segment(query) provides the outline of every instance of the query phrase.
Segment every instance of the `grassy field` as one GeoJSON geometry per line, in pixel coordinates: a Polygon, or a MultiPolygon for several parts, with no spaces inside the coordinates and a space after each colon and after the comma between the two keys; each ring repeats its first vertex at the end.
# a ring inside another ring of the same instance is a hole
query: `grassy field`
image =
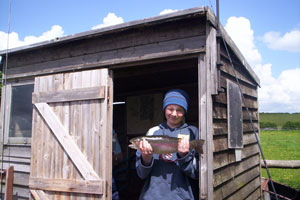
{"type": "Polygon", "coordinates": [[[260,122],[269,122],[276,123],[279,129],[280,128],[281,128],[283,124],[284,124],[288,121],[295,122],[300,122],[300,113],[291,113],[293,114],[285,113],[259,113],[260,122]]]}
{"type": "MultiPolygon", "coordinates": [[[[277,130],[275,131],[262,131],[260,136],[261,140],[262,149],[266,160],[300,160],[300,130],[296,130],[282,131],[277,130]]],[[[300,169],[276,169],[272,168],[268,170],[270,170],[271,176],[273,180],[292,187],[300,191],[300,169]]],[[[262,168],[262,177],[268,177],[266,170],[262,168]]]]}

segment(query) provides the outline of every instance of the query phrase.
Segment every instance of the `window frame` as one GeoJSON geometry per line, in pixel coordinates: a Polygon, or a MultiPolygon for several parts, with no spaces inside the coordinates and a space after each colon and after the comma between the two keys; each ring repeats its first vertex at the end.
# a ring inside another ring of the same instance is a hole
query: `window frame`
{"type": "Polygon", "coordinates": [[[10,137],[9,134],[10,121],[12,100],[12,88],[16,86],[30,85],[31,83],[34,87],[34,79],[30,79],[28,80],[16,80],[13,82],[7,82],[7,84],[2,88],[1,109],[2,129],[2,134],[4,134],[3,140],[3,144],[8,145],[22,145],[26,146],[31,144],[31,137],[10,137]]]}

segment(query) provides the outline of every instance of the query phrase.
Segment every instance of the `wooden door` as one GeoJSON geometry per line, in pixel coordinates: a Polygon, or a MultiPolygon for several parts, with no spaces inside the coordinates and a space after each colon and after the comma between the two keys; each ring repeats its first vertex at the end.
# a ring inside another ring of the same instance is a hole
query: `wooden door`
{"type": "Polygon", "coordinates": [[[112,79],[107,68],[87,71],[69,73],[65,73],[39,77],[35,78],[34,92],[32,96],[33,106],[33,113],[31,155],[31,165],[29,185],[32,196],[37,199],[111,199],[111,172],[112,160],[111,156],[112,140],[112,102],[113,98],[112,79]]]}

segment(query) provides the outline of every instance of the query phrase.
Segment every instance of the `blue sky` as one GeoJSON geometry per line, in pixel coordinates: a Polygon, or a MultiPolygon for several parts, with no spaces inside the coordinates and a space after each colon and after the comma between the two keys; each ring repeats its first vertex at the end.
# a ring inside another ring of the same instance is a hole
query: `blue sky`
{"type": "MultiPolygon", "coordinates": [[[[220,21],[240,49],[249,63],[260,78],[261,84],[259,91],[259,105],[260,112],[300,112],[300,67],[300,0],[220,0],[220,21]]],[[[216,6],[215,0],[126,0],[112,0],[108,1],[92,0],[17,0],[12,0],[9,44],[10,48],[50,39],[54,37],[59,37],[91,30],[94,27],[101,27],[113,24],[137,20],[159,15],[164,10],[170,12],[200,6],[210,6],[215,12],[216,6]]],[[[9,0],[0,0],[0,50],[5,50],[7,46],[9,0]]]]}

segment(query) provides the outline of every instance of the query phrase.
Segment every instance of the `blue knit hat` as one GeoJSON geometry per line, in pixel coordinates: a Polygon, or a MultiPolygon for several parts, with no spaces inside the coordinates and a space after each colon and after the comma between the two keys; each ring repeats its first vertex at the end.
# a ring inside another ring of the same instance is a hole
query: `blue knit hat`
{"type": "Polygon", "coordinates": [[[188,94],[184,91],[179,89],[174,89],[169,91],[165,94],[165,96],[163,102],[163,109],[164,111],[166,107],[171,104],[175,104],[180,106],[184,108],[185,112],[189,111],[188,110],[188,102],[189,98],[188,94]]]}

